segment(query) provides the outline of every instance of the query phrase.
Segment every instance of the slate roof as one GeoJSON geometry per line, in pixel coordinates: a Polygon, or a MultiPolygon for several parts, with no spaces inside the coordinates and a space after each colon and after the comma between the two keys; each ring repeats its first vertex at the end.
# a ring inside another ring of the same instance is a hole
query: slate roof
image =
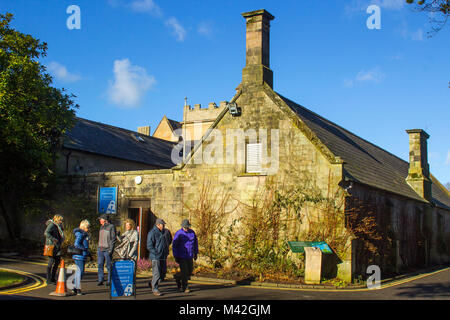
{"type": "Polygon", "coordinates": [[[171,161],[171,153],[175,143],[145,135],[129,130],[97,122],[81,118],[76,118],[76,125],[66,135],[63,143],[63,147],[76,150],[122,159],[150,165],[161,168],[170,168],[176,165],[171,161]]]}
{"type": "MultiPolygon", "coordinates": [[[[408,184],[405,180],[408,174],[409,163],[375,145],[363,139],[343,128],[284,97],[277,93],[278,95],[298,116],[313,132],[326,147],[336,156],[340,156],[344,161],[344,175],[347,180],[353,181],[384,190],[420,201],[424,201],[408,184]]],[[[439,206],[450,210],[450,197],[447,192],[443,190],[444,187],[431,175],[432,183],[432,195],[434,203],[439,206]]]]}
{"type": "Polygon", "coordinates": [[[181,128],[182,127],[180,122],[167,118],[168,121],[173,130],[174,131],[181,128]]]}

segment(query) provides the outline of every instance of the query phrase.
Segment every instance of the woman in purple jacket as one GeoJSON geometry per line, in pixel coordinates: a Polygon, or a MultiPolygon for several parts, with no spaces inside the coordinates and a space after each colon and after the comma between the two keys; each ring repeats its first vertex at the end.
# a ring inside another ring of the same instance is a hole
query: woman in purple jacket
{"type": "Polygon", "coordinates": [[[174,277],[176,281],[178,289],[182,292],[189,293],[190,291],[188,288],[188,281],[193,270],[193,260],[197,260],[198,250],[198,241],[195,233],[191,228],[190,230],[191,225],[188,219],[183,219],[181,226],[182,228],[176,232],[172,243],[173,253],[176,261],[180,266],[180,273],[175,274],[174,277]]]}

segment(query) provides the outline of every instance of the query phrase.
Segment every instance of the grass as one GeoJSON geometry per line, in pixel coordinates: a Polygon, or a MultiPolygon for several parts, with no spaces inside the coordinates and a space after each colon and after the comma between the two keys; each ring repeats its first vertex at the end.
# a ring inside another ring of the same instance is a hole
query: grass
{"type": "Polygon", "coordinates": [[[21,282],[25,279],[25,277],[19,274],[2,270],[0,270],[0,288],[9,286],[20,283],[21,282]]]}

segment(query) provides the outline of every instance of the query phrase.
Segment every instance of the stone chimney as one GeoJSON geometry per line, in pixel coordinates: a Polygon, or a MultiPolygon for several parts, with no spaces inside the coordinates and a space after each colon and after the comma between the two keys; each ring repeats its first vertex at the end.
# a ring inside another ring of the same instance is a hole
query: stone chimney
{"type": "Polygon", "coordinates": [[[262,85],[265,81],[273,89],[273,72],[270,68],[270,21],[275,18],[268,12],[265,9],[243,13],[242,15],[246,20],[246,65],[243,70],[243,84],[258,84],[262,85]]]}
{"type": "Polygon", "coordinates": [[[138,127],[138,133],[141,133],[139,134],[150,136],[150,126],[144,126],[142,127],[138,127]]]}
{"type": "Polygon", "coordinates": [[[406,179],[408,183],[420,196],[429,201],[431,201],[431,183],[430,174],[427,156],[427,140],[429,136],[424,130],[420,129],[405,130],[409,135],[409,168],[408,175],[406,179]]]}

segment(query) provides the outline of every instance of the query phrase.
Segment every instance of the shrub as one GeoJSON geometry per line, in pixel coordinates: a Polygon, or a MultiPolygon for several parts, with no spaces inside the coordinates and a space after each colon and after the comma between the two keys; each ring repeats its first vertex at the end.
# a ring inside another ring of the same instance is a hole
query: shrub
{"type": "Polygon", "coordinates": [[[152,266],[152,262],[150,260],[146,259],[138,259],[137,264],[137,270],[141,272],[150,271],[150,270],[152,266]]]}

